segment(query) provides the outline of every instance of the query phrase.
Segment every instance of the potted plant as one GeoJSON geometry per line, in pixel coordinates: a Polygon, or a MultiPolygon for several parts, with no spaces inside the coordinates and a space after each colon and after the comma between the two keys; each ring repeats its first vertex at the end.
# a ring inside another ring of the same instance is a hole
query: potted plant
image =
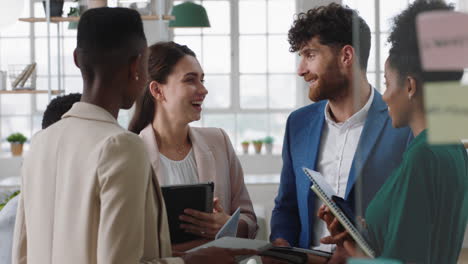
{"type": "MultiPolygon", "coordinates": [[[[79,5],[78,0],[71,0],[76,3],[74,7],[70,7],[70,9],[67,15],[67,17],[78,17],[82,14],[81,13],[82,6],[79,5]]],[[[69,22],[68,27],[68,29],[77,29],[78,23],[79,22],[69,22]]]]}
{"type": "MultiPolygon", "coordinates": [[[[50,0],[50,17],[61,17],[63,13],[63,10],[64,0],[50,0]]],[[[47,16],[47,12],[46,1],[42,1],[44,9],[44,12],[47,16]]]]}
{"type": "Polygon", "coordinates": [[[260,154],[261,152],[262,147],[263,143],[263,140],[261,139],[259,140],[253,140],[252,142],[254,146],[255,152],[256,154],[260,154]]]}
{"type": "Polygon", "coordinates": [[[273,145],[274,139],[272,136],[268,136],[264,138],[263,142],[265,145],[265,147],[267,154],[272,154],[273,145]]]}
{"type": "Polygon", "coordinates": [[[242,147],[243,151],[243,154],[248,154],[249,146],[250,146],[250,142],[245,140],[241,142],[242,147]]]}
{"type": "Polygon", "coordinates": [[[21,156],[22,154],[23,149],[23,145],[27,140],[27,139],[23,134],[19,133],[14,133],[7,137],[7,141],[10,142],[11,150],[13,156],[21,156]]]}

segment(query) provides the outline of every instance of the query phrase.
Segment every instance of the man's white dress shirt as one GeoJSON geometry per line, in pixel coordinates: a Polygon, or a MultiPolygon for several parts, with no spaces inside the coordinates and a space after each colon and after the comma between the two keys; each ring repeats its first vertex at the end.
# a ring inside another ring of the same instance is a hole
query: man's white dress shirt
{"type": "MultiPolygon", "coordinates": [[[[317,169],[325,178],[327,182],[340,197],[344,197],[351,167],[361,134],[363,128],[374,96],[374,89],[371,88],[371,93],[367,102],[364,107],[344,122],[336,123],[330,115],[330,108],[328,102],[325,108],[325,121],[321,137],[321,141],[317,164],[317,169]]],[[[317,217],[318,208],[323,204],[318,197],[315,201],[315,214],[312,243],[311,248],[330,252],[334,250],[334,246],[328,245],[320,244],[320,239],[330,235],[324,222],[317,217]]]]}

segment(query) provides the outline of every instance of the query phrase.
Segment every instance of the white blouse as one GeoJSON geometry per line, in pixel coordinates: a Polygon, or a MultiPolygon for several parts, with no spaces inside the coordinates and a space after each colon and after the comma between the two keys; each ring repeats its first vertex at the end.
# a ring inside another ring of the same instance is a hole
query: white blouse
{"type": "Polygon", "coordinates": [[[175,161],[168,158],[162,154],[160,154],[160,167],[159,171],[164,178],[164,182],[168,185],[179,184],[189,184],[198,183],[199,181],[196,163],[194,153],[192,148],[184,159],[179,161],[175,161]]]}

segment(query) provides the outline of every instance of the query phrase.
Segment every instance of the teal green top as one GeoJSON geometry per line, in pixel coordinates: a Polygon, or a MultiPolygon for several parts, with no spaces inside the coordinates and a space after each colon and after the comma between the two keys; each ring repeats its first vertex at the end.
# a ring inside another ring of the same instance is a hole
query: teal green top
{"type": "Polygon", "coordinates": [[[346,263],[349,264],[402,264],[400,261],[388,259],[381,258],[377,259],[373,259],[355,258],[349,258],[346,263]]]}
{"type": "Polygon", "coordinates": [[[427,144],[427,132],[423,131],[412,142],[404,154],[402,163],[387,180],[371,202],[366,212],[366,220],[368,227],[370,244],[374,247],[379,257],[397,259],[407,263],[456,263],[461,249],[468,216],[468,160],[467,153],[462,145],[447,145],[431,146],[427,144]]]}

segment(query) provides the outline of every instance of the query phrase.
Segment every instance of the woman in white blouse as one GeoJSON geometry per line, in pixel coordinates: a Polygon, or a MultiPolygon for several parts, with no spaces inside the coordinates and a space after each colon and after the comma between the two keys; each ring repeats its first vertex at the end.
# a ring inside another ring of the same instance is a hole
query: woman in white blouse
{"type": "Polygon", "coordinates": [[[188,210],[180,218],[188,224],[181,226],[187,231],[198,235],[206,239],[173,246],[176,251],[183,251],[212,239],[237,208],[241,207],[241,215],[238,228],[237,237],[254,238],[257,230],[256,218],[249,195],[245,187],[242,168],[227,134],[221,128],[202,128],[190,127],[189,123],[201,119],[202,104],[208,92],[204,85],[204,73],[194,53],[186,46],[182,46],[173,42],[160,42],[149,47],[150,52],[148,65],[150,80],[147,90],[137,102],[135,112],[129,126],[129,130],[140,135],[147,147],[153,168],[161,185],[197,183],[211,181],[215,182],[213,213],[205,213],[194,210],[188,210]]]}

